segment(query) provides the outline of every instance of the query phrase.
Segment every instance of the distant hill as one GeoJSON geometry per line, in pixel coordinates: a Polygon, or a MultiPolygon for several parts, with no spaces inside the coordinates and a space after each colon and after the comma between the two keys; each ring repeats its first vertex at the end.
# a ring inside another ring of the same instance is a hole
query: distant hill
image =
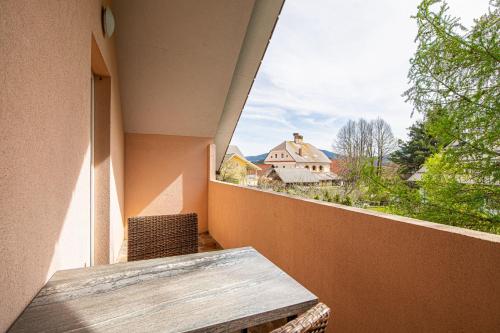
{"type": "MultiPolygon", "coordinates": [[[[266,158],[268,153],[263,153],[263,154],[251,156],[246,156],[246,159],[253,163],[259,164],[264,162],[265,158],[266,158]]],[[[327,150],[321,150],[327,157],[333,160],[338,159],[338,154],[327,150]]]]}
{"type": "Polygon", "coordinates": [[[263,153],[263,154],[251,156],[246,156],[246,159],[253,163],[258,163],[256,164],[263,163],[263,162],[267,156],[268,153],[263,153]]]}
{"type": "Polygon", "coordinates": [[[321,150],[329,159],[333,160],[338,159],[339,155],[338,154],[331,151],[325,150],[321,150]]]}

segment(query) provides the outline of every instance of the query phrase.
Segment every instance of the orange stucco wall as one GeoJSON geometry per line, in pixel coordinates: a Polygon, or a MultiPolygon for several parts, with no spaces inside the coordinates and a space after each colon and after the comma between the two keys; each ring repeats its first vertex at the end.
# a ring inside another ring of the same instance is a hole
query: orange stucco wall
{"type": "Polygon", "coordinates": [[[94,35],[111,79],[110,114],[111,119],[110,176],[110,261],[117,254],[123,235],[123,147],[124,143],[117,78],[114,39],[104,39],[101,30],[101,0],[77,0],[57,1],[5,0],[0,2],[0,177],[0,209],[2,216],[0,227],[0,332],[6,330],[55,270],[83,266],[88,261],[90,248],[88,241],[90,210],[90,138],[91,42],[94,35]]]}
{"type": "Polygon", "coordinates": [[[134,134],[126,133],[125,168],[125,184],[126,188],[125,203],[125,218],[132,216],[172,214],[195,212],[198,216],[200,233],[207,230],[208,175],[208,148],[213,139],[208,138],[142,134],[134,134]]]}
{"type": "Polygon", "coordinates": [[[299,199],[218,182],[209,181],[209,232],[225,248],[251,245],[308,288],[333,309],[330,332],[495,332],[500,326],[500,264],[500,236],[487,234],[405,218],[369,212],[359,209],[299,199]]]}

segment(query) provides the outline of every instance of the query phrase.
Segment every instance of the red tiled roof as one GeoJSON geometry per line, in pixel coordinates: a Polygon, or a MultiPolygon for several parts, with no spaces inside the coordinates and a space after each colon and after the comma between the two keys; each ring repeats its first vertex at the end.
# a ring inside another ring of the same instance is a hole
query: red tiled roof
{"type": "Polygon", "coordinates": [[[262,176],[273,166],[269,164],[256,164],[257,166],[261,168],[261,170],[257,171],[257,176],[262,176]]]}
{"type": "Polygon", "coordinates": [[[340,160],[331,160],[330,167],[330,171],[338,175],[342,174],[341,173],[342,168],[340,164],[340,160]]]}

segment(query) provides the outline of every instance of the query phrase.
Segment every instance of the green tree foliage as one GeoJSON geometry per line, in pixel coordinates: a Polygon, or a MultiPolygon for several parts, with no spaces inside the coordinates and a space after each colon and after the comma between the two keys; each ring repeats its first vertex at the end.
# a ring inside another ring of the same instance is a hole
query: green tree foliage
{"type": "Polygon", "coordinates": [[[243,182],[247,174],[246,168],[235,161],[231,159],[232,160],[225,160],[222,164],[218,174],[217,179],[223,181],[236,184],[239,184],[243,182]]]}
{"type": "Polygon", "coordinates": [[[437,0],[423,0],[415,17],[418,25],[417,48],[408,76],[412,87],[404,94],[418,112],[424,115],[428,132],[446,146],[441,152],[428,159],[425,165],[427,169],[422,181],[420,196],[415,198],[413,214],[420,218],[487,231],[500,232],[498,215],[500,198],[500,89],[499,81],[500,67],[500,0],[491,1],[489,12],[476,20],[470,30],[463,27],[458,19],[449,15],[447,3],[437,0]]]}
{"type": "Polygon", "coordinates": [[[453,144],[453,149],[446,149],[444,158],[450,163],[461,163],[463,172],[477,183],[499,182],[500,177],[500,103],[500,41],[499,37],[500,25],[500,0],[492,1],[488,13],[476,20],[472,28],[467,29],[461,25],[459,19],[449,16],[447,3],[439,0],[423,0],[415,17],[418,27],[418,34],[416,40],[418,45],[408,76],[412,87],[404,94],[413,105],[415,110],[425,116],[429,133],[445,144],[453,144]]]}
{"type": "Polygon", "coordinates": [[[490,232],[500,233],[500,201],[498,185],[490,184],[480,184],[472,183],[463,178],[463,172],[461,164],[451,163],[446,160],[445,152],[432,155],[425,163],[426,171],[420,184],[423,207],[420,212],[421,217],[430,220],[490,232]]]}
{"type": "Polygon", "coordinates": [[[437,152],[438,144],[438,140],[428,133],[425,127],[425,123],[422,121],[418,121],[408,128],[409,132],[409,139],[406,141],[399,140],[398,144],[399,148],[390,156],[390,160],[399,166],[399,172],[403,179],[406,179],[414,173],[424,164],[425,160],[433,154],[437,152]]]}

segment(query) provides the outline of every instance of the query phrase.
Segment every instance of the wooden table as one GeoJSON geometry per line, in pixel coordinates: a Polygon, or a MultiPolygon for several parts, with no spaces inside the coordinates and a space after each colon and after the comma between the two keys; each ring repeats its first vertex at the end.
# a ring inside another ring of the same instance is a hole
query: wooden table
{"type": "Polygon", "coordinates": [[[301,313],[318,303],[314,295],[251,247],[235,249],[87,268],[59,271],[51,278],[12,326],[9,332],[61,332],[73,330],[82,332],[230,332],[301,313]]]}

